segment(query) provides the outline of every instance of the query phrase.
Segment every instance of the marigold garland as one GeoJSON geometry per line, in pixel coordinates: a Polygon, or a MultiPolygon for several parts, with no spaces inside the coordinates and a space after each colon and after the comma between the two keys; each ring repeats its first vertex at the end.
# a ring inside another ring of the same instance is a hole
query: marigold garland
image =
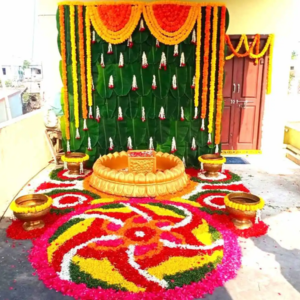
{"type": "Polygon", "coordinates": [[[83,17],[83,6],[78,6],[78,22],[79,42],[79,52],[80,66],[81,86],[81,91],[82,99],[81,97],[82,103],[82,115],[84,119],[87,119],[87,113],[88,115],[87,108],[87,104],[86,83],[86,76],[85,63],[84,34],[83,30],[84,26],[83,17]]]}
{"type": "Polygon", "coordinates": [[[241,58],[249,56],[251,57],[251,53],[253,53],[253,50],[256,44],[256,42],[258,37],[256,34],[254,40],[250,47],[249,48],[248,39],[246,35],[245,34],[243,39],[245,46],[246,52],[242,54],[238,53],[234,48],[232,44],[229,36],[227,34],[226,38],[227,44],[228,44],[230,49],[235,56],[241,58]]]}
{"type": "MultiPolygon", "coordinates": [[[[244,40],[246,36],[245,34],[242,34],[240,38],[239,42],[236,48],[237,49],[233,49],[236,50],[231,52],[233,53],[225,57],[227,58],[224,59],[228,60],[232,59],[235,55],[236,52],[237,54],[240,50],[244,42],[244,40]]],[[[226,42],[228,41],[228,37],[226,35],[226,42]]]]}
{"type": "Polygon", "coordinates": [[[91,107],[93,103],[92,92],[92,85],[93,87],[92,80],[91,61],[91,28],[90,20],[88,12],[88,10],[86,10],[85,19],[86,39],[86,59],[87,79],[87,90],[88,102],[88,106],[91,107]]]}
{"type": "Polygon", "coordinates": [[[219,158],[221,159],[215,160],[211,160],[207,159],[209,160],[203,159],[200,155],[198,158],[199,162],[206,164],[224,164],[226,162],[226,158],[224,157],[219,158]]]}
{"type": "Polygon", "coordinates": [[[66,52],[66,44],[65,39],[66,41],[65,32],[65,25],[64,10],[64,6],[59,6],[59,13],[60,35],[61,54],[62,60],[62,75],[63,89],[62,87],[63,92],[64,114],[66,139],[69,141],[70,139],[70,133],[69,114],[69,109],[68,94],[67,73],[66,52]]]}
{"type": "Polygon", "coordinates": [[[79,128],[79,111],[78,90],[78,86],[77,67],[76,46],[75,24],[75,9],[74,5],[70,5],[70,24],[71,44],[72,64],[72,71],[73,87],[74,107],[75,129],[79,128]]]}
{"type": "Polygon", "coordinates": [[[78,163],[83,162],[89,160],[89,156],[88,154],[84,154],[86,155],[82,157],[68,157],[64,155],[61,156],[61,160],[64,162],[74,163],[78,163]]]}
{"type": "Polygon", "coordinates": [[[10,208],[13,212],[18,213],[25,213],[23,214],[30,213],[34,213],[42,211],[48,208],[52,205],[53,201],[51,197],[45,196],[47,197],[47,201],[45,203],[31,207],[25,207],[21,205],[19,205],[14,201],[11,203],[10,208]]]}
{"type": "Polygon", "coordinates": [[[207,6],[206,8],[205,25],[205,37],[204,46],[203,67],[203,74],[202,95],[202,101],[201,118],[205,120],[207,109],[207,103],[208,83],[208,79],[209,63],[210,37],[211,21],[210,23],[211,13],[211,6],[207,6]]]}
{"type": "Polygon", "coordinates": [[[218,145],[220,144],[221,136],[221,128],[222,114],[223,92],[223,88],[224,66],[224,61],[225,39],[225,32],[226,12],[226,8],[224,5],[221,10],[220,36],[219,58],[218,77],[217,98],[216,118],[215,125],[215,144],[218,145]]]}
{"type": "Polygon", "coordinates": [[[267,94],[271,94],[272,77],[273,63],[273,56],[274,40],[274,36],[272,33],[271,38],[269,54],[269,63],[268,70],[267,87],[267,94]]]}
{"type": "Polygon", "coordinates": [[[98,14],[103,24],[107,29],[112,31],[115,32],[119,31],[124,28],[129,21],[131,16],[131,8],[132,8],[130,4],[104,5],[100,4],[102,5],[98,5],[97,10],[98,8],[98,14]]]}
{"type": "Polygon", "coordinates": [[[255,205],[249,204],[250,205],[237,203],[235,202],[230,200],[227,194],[224,198],[224,202],[226,206],[239,210],[246,211],[252,211],[261,210],[264,206],[264,200],[260,197],[259,196],[260,201],[259,203],[255,205]]]}
{"type": "Polygon", "coordinates": [[[122,29],[118,31],[114,31],[110,30],[106,27],[98,13],[97,7],[89,6],[87,10],[94,28],[97,32],[106,42],[114,44],[119,44],[127,40],[132,34],[134,30],[138,24],[141,14],[142,10],[142,4],[131,5],[131,13],[130,18],[126,25],[122,29]]]}
{"type": "Polygon", "coordinates": [[[212,134],[213,128],[214,108],[215,104],[215,86],[216,66],[217,46],[217,42],[218,22],[218,7],[214,7],[213,10],[213,18],[212,39],[212,44],[211,65],[211,74],[210,72],[211,77],[210,80],[209,109],[208,132],[212,134]]]}
{"type": "Polygon", "coordinates": [[[195,86],[194,103],[195,107],[198,107],[199,105],[199,94],[200,76],[200,72],[201,48],[201,29],[202,15],[202,11],[200,7],[198,14],[197,21],[197,29],[196,46],[196,50],[195,75],[195,80],[194,84],[195,86]]]}
{"type": "Polygon", "coordinates": [[[153,11],[153,4],[149,4],[144,6],[143,11],[143,15],[151,33],[159,42],[169,45],[176,45],[180,43],[186,39],[191,32],[193,28],[197,18],[200,9],[196,4],[190,8],[188,16],[183,26],[179,30],[172,32],[167,31],[162,28],[158,23],[153,11]]]}

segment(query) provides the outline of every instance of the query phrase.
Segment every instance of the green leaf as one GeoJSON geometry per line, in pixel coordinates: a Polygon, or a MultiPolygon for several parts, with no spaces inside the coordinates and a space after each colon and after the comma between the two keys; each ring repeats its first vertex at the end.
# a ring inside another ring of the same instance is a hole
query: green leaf
{"type": "Polygon", "coordinates": [[[167,140],[170,135],[170,120],[166,119],[164,120],[157,120],[156,127],[157,125],[157,128],[155,138],[158,144],[164,144],[167,140]]]}
{"type": "Polygon", "coordinates": [[[114,74],[113,73],[114,70],[113,65],[109,65],[104,68],[103,68],[99,65],[97,65],[98,72],[98,76],[96,88],[101,98],[108,98],[112,95],[113,89],[110,89],[109,86],[109,77],[114,74]]]}
{"type": "Polygon", "coordinates": [[[149,34],[149,30],[147,28],[145,31],[141,32],[139,30],[139,26],[137,26],[137,27],[133,34],[132,35],[132,39],[134,43],[142,44],[143,43],[148,39],[149,34]]]}
{"type": "Polygon", "coordinates": [[[187,73],[186,88],[185,93],[188,98],[194,99],[194,91],[196,91],[192,88],[191,87],[193,82],[193,78],[195,74],[195,69],[193,67],[189,66],[187,66],[186,69],[187,73]]]}
{"type": "Polygon", "coordinates": [[[139,145],[146,142],[146,124],[139,119],[126,119],[126,133],[127,137],[131,137],[132,139],[133,150],[134,149],[138,149],[139,145]]]}
{"type": "Polygon", "coordinates": [[[171,72],[171,74],[172,80],[174,75],[176,76],[177,88],[175,91],[172,87],[171,89],[171,93],[173,97],[179,100],[184,94],[186,90],[187,76],[187,67],[181,67],[172,65],[170,66],[171,72]]]}
{"type": "Polygon", "coordinates": [[[171,138],[175,137],[176,142],[178,145],[182,142],[184,146],[185,139],[189,129],[188,122],[182,121],[172,121],[171,125],[170,134],[171,138]]]}
{"type": "Polygon", "coordinates": [[[101,153],[108,153],[109,143],[109,138],[111,137],[115,143],[116,131],[116,119],[110,119],[102,118],[99,124],[99,137],[98,144],[100,148],[100,149],[104,149],[104,152],[102,151],[100,151],[101,153]]]}
{"type": "Polygon", "coordinates": [[[113,118],[117,119],[118,112],[117,103],[117,98],[115,94],[113,94],[110,98],[106,99],[104,107],[103,116],[107,118],[113,118]]]}
{"type": "Polygon", "coordinates": [[[148,68],[144,69],[143,70],[141,62],[136,62],[131,65],[132,70],[132,74],[136,76],[137,83],[138,89],[136,92],[139,96],[144,96],[149,94],[151,90],[152,80],[153,71],[152,66],[149,65],[148,68]]]}
{"type": "Polygon", "coordinates": [[[126,135],[128,134],[126,133],[127,127],[127,123],[124,121],[120,121],[122,122],[117,121],[116,124],[116,133],[115,144],[116,148],[113,150],[118,151],[127,151],[127,140],[126,135]]]}
{"type": "Polygon", "coordinates": [[[128,94],[130,92],[132,83],[132,77],[133,77],[132,73],[132,69],[129,64],[125,64],[123,68],[119,68],[119,66],[117,65],[113,65],[113,69],[114,85],[114,89],[115,93],[119,96],[124,96],[128,94]]]}
{"type": "Polygon", "coordinates": [[[154,67],[154,74],[156,77],[156,81],[157,87],[154,91],[153,89],[153,95],[154,93],[155,97],[162,99],[167,96],[169,90],[170,90],[172,82],[171,79],[171,72],[169,67],[167,67],[167,70],[162,70],[164,69],[159,70],[158,67],[154,67]]]}

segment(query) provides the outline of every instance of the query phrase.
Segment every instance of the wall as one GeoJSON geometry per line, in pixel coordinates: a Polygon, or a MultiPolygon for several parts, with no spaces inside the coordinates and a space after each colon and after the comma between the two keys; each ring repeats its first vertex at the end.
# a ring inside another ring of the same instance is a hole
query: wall
{"type": "Polygon", "coordinates": [[[0,179],[0,189],[1,193],[0,204],[0,215],[2,215],[3,211],[18,192],[24,185],[43,168],[47,166],[48,163],[51,159],[51,155],[45,137],[45,128],[43,118],[44,111],[40,110],[22,116],[12,120],[4,124],[0,124],[0,179]]]}
{"type": "MultiPolygon", "coordinates": [[[[227,33],[230,34],[265,34],[274,33],[275,37],[274,58],[272,82],[273,89],[271,95],[266,96],[265,112],[263,122],[263,127],[262,150],[267,153],[273,153],[282,148],[282,144],[284,132],[284,123],[288,117],[289,111],[293,109],[286,100],[287,96],[289,72],[289,65],[292,48],[292,41],[299,40],[297,30],[300,20],[298,16],[300,9],[300,1],[294,0],[225,0],[224,2],[229,10],[230,16],[230,24],[227,33]]],[[[57,34],[55,22],[55,15],[58,1],[48,0],[41,0],[39,3],[39,14],[53,14],[53,16],[39,16],[40,32],[43,32],[41,41],[46,55],[43,63],[45,63],[49,66],[43,70],[45,75],[49,71],[48,76],[56,80],[59,76],[57,64],[59,59],[56,40],[54,43],[54,38],[57,34]]],[[[59,88],[61,84],[57,83],[59,88]]]]}

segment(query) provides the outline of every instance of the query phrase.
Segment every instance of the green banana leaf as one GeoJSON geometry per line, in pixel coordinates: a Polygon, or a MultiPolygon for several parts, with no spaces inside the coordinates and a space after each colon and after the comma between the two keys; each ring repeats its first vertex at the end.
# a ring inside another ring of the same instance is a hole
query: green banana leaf
{"type": "Polygon", "coordinates": [[[140,145],[146,141],[146,124],[139,119],[128,119],[130,118],[126,119],[126,135],[127,137],[131,137],[132,141],[133,149],[138,149],[140,145]]]}
{"type": "Polygon", "coordinates": [[[104,68],[103,68],[99,65],[97,65],[98,72],[98,76],[96,88],[101,98],[110,98],[113,92],[113,89],[110,89],[109,86],[109,77],[114,74],[114,69],[113,65],[108,65],[104,68]]]}
{"type": "Polygon", "coordinates": [[[145,69],[142,68],[141,60],[140,62],[136,62],[131,65],[132,74],[136,76],[137,84],[138,88],[136,92],[139,96],[143,96],[148,95],[151,91],[153,72],[153,67],[150,65],[145,69]]]}
{"type": "Polygon", "coordinates": [[[155,67],[154,68],[154,74],[156,77],[156,83],[157,87],[154,91],[153,89],[153,95],[158,98],[162,99],[167,96],[169,90],[170,90],[172,82],[171,79],[171,72],[169,67],[167,65],[167,70],[161,69],[160,71],[158,67],[159,66],[155,67]]]}
{"type": "MultiPolygon", "coordinates": [[[[115,144],[116,132],[117,129],[116,122],[119,122],[115,119],[111,119],[101,118],[101,120],[99,124],[99,137],[98,144],[100,148],[105,150],[105,153],[109,153],[108,152],[109,144],[109,140],[110,136],[115,144]]],[[[99,151],[102,153],[104,153],[104,152],[99,151]]]]}
{"type": "Polygon", "coordinates": [[[156,123],[157,128],[155,138],[158,144],[164,144],[167,140],[170,135],[170,131],[171,121],[167,119],[163,120],[159,120],[159,118],[156,123]]]}
{"type": "Polygon", "coordinates": [[[119,66],[115,64],[116,65],[112,65],[113,69],[114,84],[115,84],[114,92],[119,96],[125,96],[130,92],[132,84],[132,80],[133,76],[132,73],[132,69],[129,64],[125,64],[123,68],[119,68],[119,66]]]}
{"type": "Polygon", "coordinates": [[[171,89],[170,90],[173,97],[178,100],[183,96],[186,90],[187,82],[187,67],[182,67],[171,65],[170,68],[171,76],[172,80],[174,75],[176,76],[177,88],[175,91],[171,86],[171,89]]]}

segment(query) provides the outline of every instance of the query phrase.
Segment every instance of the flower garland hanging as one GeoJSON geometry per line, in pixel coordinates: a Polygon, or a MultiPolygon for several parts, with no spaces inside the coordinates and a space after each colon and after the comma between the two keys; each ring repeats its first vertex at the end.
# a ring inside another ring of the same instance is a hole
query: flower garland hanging
{"type": "Polygon", "coordinates": [[[161,120],[165,120],[165,112],[163,107],[161,107],[159,114],[159,119],[161,120]]]}
{"type": "Polygon", "coordinates": [[[251,53],[252,53],[254,48],[256,44],[257,38],[258,40],[258,35],[255,35],[254,41],[253,42],[249,48],[248,39],[246,35],[244,35],[243,39],[246,51],[245,53],[241,54],[237,52],[236,51],[233,46],[231,42],[230,38],[227,34],[226,37],[226,41],[230,49],[234,55],[235,56],[241,58],[249,56],[251,57],[251,53]]]}
{"type": "Polygon", "coordinates": [[[172,154],[176,152],[177,150],[175,137],[172,138],[171,148],[171,152],[172,154]]]}
{"type": "Polygon", "coordinates": [[[131,137],[128,137],[127,144],[127,148],[128,150],[132,150],[133,148],[132,144],[132,140],[131,137]]]}
{"type": "Polygon", "coordinates": [[[154,150],[153,138],[151,136],[149,139],[149,150],[154,150]]]}
{"type": "Polygon", "coordinates": [[[145,108],[143,105],[142,110],[142,114],[141,118],[142,122],[145,122],[146,120],[145,112],[145,108]]]}
{"type": "Polygon", "coordinates": [[[109,139],[109,151],[113,151],[114,147],[113,141],[111,137],[109,139]]]}
{"type": "Polygon", "coordinates": [[[185,120],[184,114],[184,110],[182,106],[181,108],[181,115],[180,120],[183,121],[185,120]]]}
{"type": "Polygon", "coordinates": [[[65,132],[67,143],[67,151],[69,154],[70,150],[70,133],[69,112],[68,91],[67,73],[66,52],[66,44],[65,27],[64,6],[60,5],[62,6],[59,6],[59,14],[60,36],[61,55],[62,59],[62,78],[63,86],[62,91],[63,89],[62,97],[63,95],[64,110],[65,132]]]}
{"type": "Polygon", "coordinates": [[[92,6],[88,6],[87,9],[91,19],[94,29],[97,31],[98,35],[108,43],[117,44],[123,43],[125,41],[130,38],[140,19],[141,14],[142,10],[142,4],[140,3],[125,6],[129,8],[126,11],[126,18],[121,18],[111,17],[111,14],[116,13],[116,9],[119,5],[118,4],[104,5],[92,6]],[[118,28],[113,28],[109,29],[109,24],[116,21],[121,22],[125,20],[128,22],[124,24],[122,22],[118,28]],[[109,11],[109,14],[104,12],[102,14],[102,10],[109,11]]]}
{"type": "Polygon", "coordinates": [[[162,5],[153,3],[145,5],[143,9],[143,15],[151,33],[158,41],[167,45],[175,45],[180,43],[186,39],[192,30],[196,21],[198,13],[199,7],[197,4],[193,5],[163,4],[162,5]],[[168,17],[169,19],[172,13],[172,19],[176,19],[176,22],[168,22],[168,17]]]}
{"type": "MultiPolygon", "coordinates": [[[[91,66],[92,62],[91,61],[91,27],[90,20],[88,12],[88,10],[86,10],[85,19],[85,25],[86,33],[85,31],[86,37],[86,67],[87,75],[86,73],[87,79],[87,93],[89,110],[90,112],[92,107],[93,101],[92,93],[93,89],[93,82],[91,66]]],[[[103,64],[104,66],[100,66],[105,67],[103,59],[103,64]]]]}
{"type": "MultiPolygon", "coordinates": [[[[246,36],[245,34],[242,34],[238,44],[236,48],[237,49],[233,49],[235,50],[231,52],[233,53],[225,57],[227,58],[224,59],[228,60],[232,59],[235,55],[234,53],[238,53],[242,46],[244,42],[244,40],[246,36]]],[[[226,41],[227,43],[227,39],[228,39],[226,35],[226,41]]]]}
{"type": "Polygon", "coordinates": [[[105,68],[104,56],[102,52],[101,55],[100,64],[102,68],[105,68]]]}
{"type": "Polygon", "coordinates": [[[99,124],[101,117],[99,106],[97,106],[96,109],[96,120],[99,124]]]}
{"type": "Polygon", "coordinates": [[[179,55],[178,44],[176,44],[175,46],[174,44],[174,48],[173,57],[177,57],[179,55]]]}
{"type": "Polygon", "coordinates": [[[131,87],[132,91],[134,91],[138,90],[138,89],[136,76],[134,74],[133,76],[132,85],[132,89],[131,87]]]}
{"type": "Polygon", "coordinates": [[[273,58],[274,40],[274,36],[272,33],[271,38],[270,44],[269,57],[268,75],[267,80],[267,94],[271,94],[272,77],[273,63],[273,58]]]}
{"type": "Polygon", "coordinates": [[[87,102],[86,81],[85,60],[84,38],[84,31],[83,10],[83,6],[79,5],[78,8],[78,22],[79,42],[79,47],[80,67],[81,85],[82,105],[82,116],[86,123],[86,121],[88,112],[87,111],[87,102]]]}
{"type": "Polygon", "coordinates": [[[118,110],[118,121],[123,121],[123,116],[122,109],[119,105],[118,110]]]}
{"type": "Polygon", "coordinates": [[[167,65],[166,56],[164,52],[162,52],[161,59],[159,66],[160,71],[162,68],[166,71],[167,67],[167,65]]]}
{"type": "Polygon", "coordinates": [[[156,81],[156,77],[157,76],[153,75],[152,86],[151,85],[152,90],[158,89],[157,88],[156,81]]]}
{"type": "MultiPolygon", "coordinates": [[[[202,104],[201,115],[202,123],[206,117],[207,107],[207,103],[208,83],[209,61],[210,41],[210,37],[211,23],[210,18],[211,20],[211,6],[207,6],[206,8],[205,25],[205,35],[204,46],[203,67],[203,75],[202,96],[202,104]]],[[[195,95],[196,93],[196,89],[195,89],[195,95]]],[[[195,104],[195,106],[199,106],[197,105],[195,104]]],[[[197,73],[196,76],[197,78],[197,73]]],[[[196,97],[195,100],[196,102],[196,97]]]]}
{"type": "Polygon", "coordinates": [[[173,75],[172,80],[172,88],[173,90],[177,90],[177,82],[176,75],[173,75]]]}
{"type": "Polygon", "coordinates": [[[184,52],[181,53],[180,62],[180,67],[185,67],[186,65],[185,61],[185,57],[184,52]]]}
{"type": "Polygon", "coordinates": [[[148,63],[146,54],[144,53],[146,52],[143,52],[142,57],[142,68],[145,69],[148,67],[148,63]]]}
{"type": "Polygon", "coordinates": [[[224,66],[224,60],[225,38],[226,8],[224,5],[221,10],[220,34],[219,58],[218,75],[217,99],[216,115],[215,128],[215,141],[216,147],[215,152],[219,154],[219,146],[221,138],[221,127],[222,115],[223,93],[223,88],[224,66]]]}
{"type": "Polygon", "coordinates": [[[195,87],[194,102],[195,108],[197,108],[197,113],[198,115],[199,98],[200,78],[200,66],[201,52],[200,54],[201,48],[201,32],[202,12],[200,7],[197,19],[197,27],[196,46],[196,51],[195,55],[196,59],[195,64],[195,75],[193,78],[192,89],[194,85],[194,89],[195,87]]]}
{"type": "Polygon", "coordinates": [[[218,7],[214,7],[213,10],[213,18],[212,39],[212,48],[211,59],[210,86],[209,103],[208,134],[208,144],[211,144],[211,136],[213,129],[214,110],[215,104],[215,81],[216,69],[217,47],[217,43],[218,21],[218,7]]]}
{"type": "Polygon", "coordinates": [[[134,44],[132,40],[132,36],[131,35],[127,41],[127,46],[130,48],[132,48],[134,44]]]}
{"type": "Polygon", "coordinates": [[[111,90],[112,89],[114,88],[114,82],[112,74],[111,76],[110,74],[108,86],[111,90]]]}
{"type": "Polygon", "coordinates": [[[80,139],[79,128],[79,115],[78,86],[77,67],[76,46],[75,24],[75,9],[74,5],[70,5],[70,25],[71,45],[72,69],[73,90],[74,108],[74,114],[76,133],[76,139],[80,139]]]}
{"type": "Polygon", "coordinates": [[[122,53],[120,53],[119,62],[118,68],[119,66],[119,68],[123,68],[124,66],[124,57],[122,53]]]}

